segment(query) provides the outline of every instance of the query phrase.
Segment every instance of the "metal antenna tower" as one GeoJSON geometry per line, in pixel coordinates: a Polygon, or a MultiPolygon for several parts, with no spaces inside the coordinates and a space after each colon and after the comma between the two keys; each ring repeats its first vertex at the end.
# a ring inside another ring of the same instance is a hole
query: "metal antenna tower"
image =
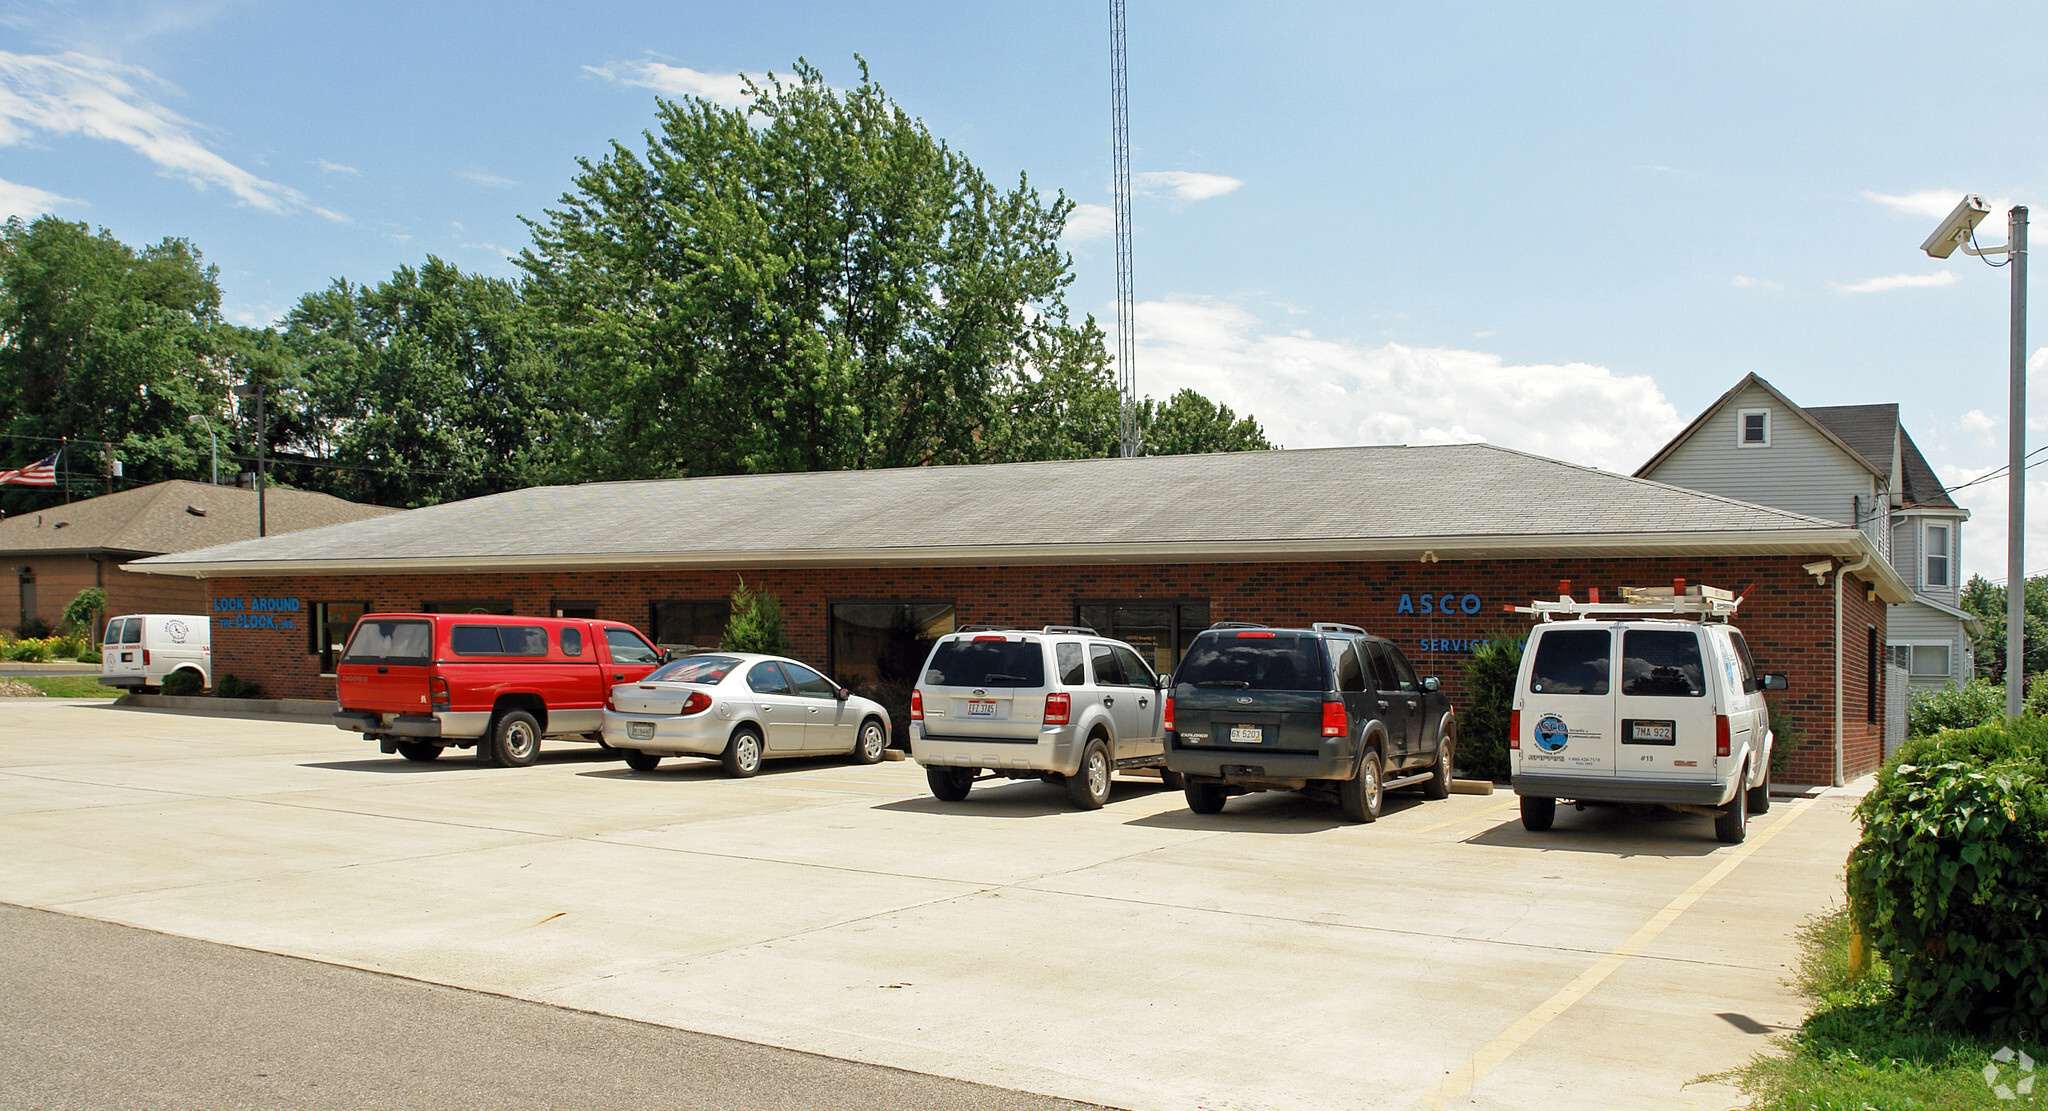
{"type": "Polygon", "coordinates": [[[1112,67],[1112,100],[1118,351],[1116,356],[1121,399],[1120,429],[1121,457],[1137,457],[1141,450],[1136,410],[1134,281],[1132,267],[1132,233],[1129,123],[1128,125],[1125,0],[1110,0],[1112,67]]]}

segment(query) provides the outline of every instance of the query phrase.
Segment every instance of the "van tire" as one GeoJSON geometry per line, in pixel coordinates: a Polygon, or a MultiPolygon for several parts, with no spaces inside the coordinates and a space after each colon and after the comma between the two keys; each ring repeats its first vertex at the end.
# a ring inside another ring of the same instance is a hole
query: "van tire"
{"type": "Polygon", "coordinates": [[[1423,785],[1423,794],[1427,799],[1438,800],[1450,797],[1454,772],[1453,763],[1455,755],[1455,727],[1446,722],[1441,731],[1436,762],[1431,779],[1423,785]]]}
{"type": "Polygon", "coordinates": [[[523,710],[509,710],[501,713],[493,720],[487,742],[490,762],[505,767],[521,767],[533,765],[537,760],[540,748],[540,730],[536,717],[523,710]]]}
{"type": "Polygon", "coordinates": [[[414,741],[397,741],[396,747],[399,754],[408,761],[425,763],[435,761],[444,751],[441,746],[414,741]]]}
{"type": "Polygon", "coordinates": [[[929,787],[934,797],[943,802],[960,802],[966,799],[976,776],[976,769],[945,766],[927,766],[925,770],[929,787]]]}
{"type": "Polygon", "coordinates": [[[879,719],[870,717],[863,721],[858,730],[856,744],[851,755],[854,763],[868,765],[880,762],[887,747],[889,738],[879,719]]]}
{"type": "Polygon", "coordinates": [[[1360,759],[1354,778],[1337,783],[1337,795],[1340,806],[1348,820],[1358,823],[1371,823],[1382,815],[1384,802],[1384,793],[1380,752],[1375,748],[1368,748],[1360,759]]]}
{"type": "Polygon", "coordinates": [[[761,734],[749,725],[735,731],[721,755],[721,762],[728,775],[735,778],[747,778],[757,774],[761,768],[763,744],[761,734]]]}
{"type": "Polygon", "coordinates": [[[619,749],[628,767],[637,772],[651,772],[657,768],[662,758],[659,754],[651,753],[634,749],[619,749]]]}
{"type": "Polygon", "coordinates": [[[1197,814],[1210,815],[1221,813],[1228,798],[1228,792],[1222,785],[1211,783],[1187,782],[1183,788],[1184,797],[1189,810],[1197,814]]]}
{"type": "Polygon", "coordinates": [[[1106,743],[1098,736],[1087,743],[1075,773],[1066,778],[1065,786],[1070,802],[1077,808],[1083,810],[1099,810],[1109,798],[1114,769],[1106,743]]]}
{"type": "Polygon", "coordinates": [[[1556,799],[1551,797],[1529,796],[1521,796],[1519,801],[1522,823],[1528,832],[1537,833],[1548,832],[1553,826],[1556,810],[1556,799]]]}
{"type": "Polygon", "coordinates": [[[1721,811],[1720,815],[1715,819],[1715,832],[1718,841],[1728,844],[1739,844],[1745,840],[1748,811],[1748,790],[1738,789],[1733,798],[1721,811]]]}
{"type": "Polygon", "coordinates": [[[1763,781],[1753,788],[1749,789],[1747,803],[1750,814],[1761,814],[1768,813],[1770,809],[1770,782],[1768,770],[1766,771],[1763,781]]]}

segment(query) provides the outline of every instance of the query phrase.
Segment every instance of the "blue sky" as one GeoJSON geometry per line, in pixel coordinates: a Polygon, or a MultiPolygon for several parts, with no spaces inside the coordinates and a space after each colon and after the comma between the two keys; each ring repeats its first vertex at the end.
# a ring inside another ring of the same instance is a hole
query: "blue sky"
{"type": "MultiPolygon", "coordinates": [[[[1929,260],[1916,247],[1965,189],[1994,199],[1983,241],[2000,241],[2009,204],[2048,205],[2042,11],[2034,6],[1877,3],[1569,4],[1129,3],[1140,389],[1159,397],[1188,384],[1254,413],[1288,446],[1477,439],[1627,472],[1744,374],[1754,370],[1805,405],[1898,401],[1915,437],[1952,484],[2004,459],[2007,275],[1973,259],[1929,260]]],[[[220,267],[229,317],[263,324],[336,277],[372,282],[432,252],[467,268],[509,276],[524,226],[566,188],[574,163],[650,126],[656,91],[729,96],[736,74],[783,70],[800,55],[849,84],[858,52],[895,99],[1000,182],[1020,174],[1083,205],[1072,231],[1074,309],[1111,318],[1107,2],[975,3],[133,3],[0,0],[0,210],[85,220],[135,244],[184,235],[220,267]]],[[[1965,566],[2003,577],[2003,481],[1969,489],[1965,566]]],[[[2029,543],[2047,568],[2048,481],[2030,511],[2029,543]]]]}

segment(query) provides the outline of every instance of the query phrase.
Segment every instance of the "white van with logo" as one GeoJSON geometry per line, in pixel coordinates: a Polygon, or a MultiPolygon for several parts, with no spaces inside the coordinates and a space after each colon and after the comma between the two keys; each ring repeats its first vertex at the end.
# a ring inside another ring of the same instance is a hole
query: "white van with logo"
{"type": "Polygon", "coordinates": [[[1748,814],[1768,810],[1772,736],[1763,691],[1787,689],[1785,676],[1758,672],[1742,634],[1725,620],[1736,604],[1725,592],[1711,590],[1705,599],[1694,595],[1632,595],[1629,603],[1539,603],[1523,611],[1543,614],[1526,645],[1513,699],[1509,743],[1513,780],[1525,827],[1534,833],[1551,829],[1558,801],[1659,804],[1714,818],[1717,838],[1730,844],[1743,841],[1748,814]]]}
{"type": "Polygon", "coordinates": [[[101,685],[144,691],[159,689],[167,676],[183,671],[196,674],[200,688],[211,687],[210,623],[204,615],[144,614],[109,618],[102,650],[101,685]]]}

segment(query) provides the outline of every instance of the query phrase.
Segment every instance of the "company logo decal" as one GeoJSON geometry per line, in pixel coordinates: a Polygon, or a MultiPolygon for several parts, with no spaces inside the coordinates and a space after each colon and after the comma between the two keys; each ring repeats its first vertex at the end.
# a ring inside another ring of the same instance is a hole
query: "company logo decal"
{"type": "Polygon", "coordinates": [[[1569,727],[1561,718],[1553,714],[1544,716],[1536,725],[1534,739],[1538,748],[1545,753],[1557,753],[1566,749],[1570,736],[1569,727]]]}
{"type": "Polygon", "coordinates": [[[185,642],[190,631],[189,627],[184,621],[172,620],[166,623],[166,633],[172,642],[181,644],[185,642]]]}

